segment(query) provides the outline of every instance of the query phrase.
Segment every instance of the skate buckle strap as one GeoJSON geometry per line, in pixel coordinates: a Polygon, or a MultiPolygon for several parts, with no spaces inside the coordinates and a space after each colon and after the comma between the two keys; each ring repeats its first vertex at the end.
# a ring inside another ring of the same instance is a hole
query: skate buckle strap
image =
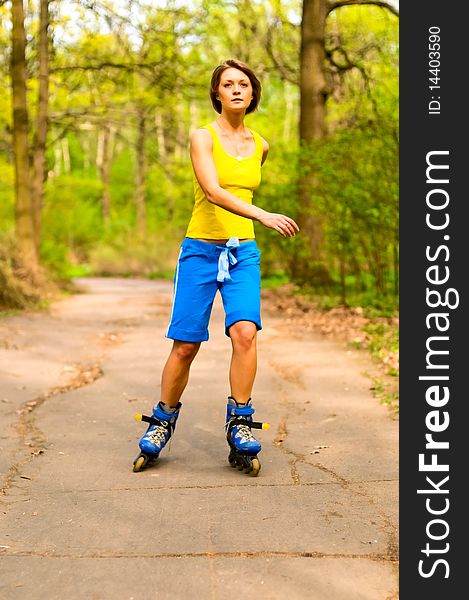
{"type": "Polygon", "coordinates": [[[135,419],[138,421],[146,422],[152,424],[150,425],[154,425],[159,424],[159,421],[155,418],[153,416],[149,416],[141,414],[135,414],[135,419]]]}
{"type": "Polygon", "coordinates": [[[159,402],[153,409],[152,417],[160,421],[166,421],[170,423],[173,428],[178,416],[179,412],[179,408],[174,412],[170,413],[165,411],[160,405],[159,402]]]}
{"type": "Polygon", "coordinates": [[[230,415],[237,416],[248,416],[252,415],[255,411],[252,407],[252,406],[247,405],[241,406],[235,406],[229,405],[229,411],[230,415]]]}
{"type": "Polygon", "coordinates": [[[243,418],[233,417],[228,423],[230,428],[237,426],[246,426],[252,429],[260,429],[265,430],[270,429],[270,423],[261,422],[249,421],[243,418]]]}
{"type": "Polygon", "coordinates": [[[240,243],[238,237],[232,237],[227,241],[225,246],[221,246],[217,245],[216,248],[221,250],[218,262],[218,268],[217,281],[222,282],[226,280],[230,280],[231,278],[229,271],[229,266],[230,262],[233,265],[238,262],[234,255],[231,253],[230,249],[239,247],[240,243]]]}

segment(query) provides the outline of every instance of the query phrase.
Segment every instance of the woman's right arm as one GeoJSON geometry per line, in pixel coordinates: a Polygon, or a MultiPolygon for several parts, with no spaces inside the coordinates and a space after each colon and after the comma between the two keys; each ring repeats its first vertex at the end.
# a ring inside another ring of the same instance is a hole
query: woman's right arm
{"type": "Polygon", "coordinates": [[[241,200],[220,186],[218,176],[212,154],[213,141],[209,131],[205,129],[197,129],[191,136],[190,155],[196,177],[208,201],[237,215],[258,221],[265,226],[273,229],[285,237],[293,237],[299,229],[295,221],[286,215],[271,213],[241,200]]]}

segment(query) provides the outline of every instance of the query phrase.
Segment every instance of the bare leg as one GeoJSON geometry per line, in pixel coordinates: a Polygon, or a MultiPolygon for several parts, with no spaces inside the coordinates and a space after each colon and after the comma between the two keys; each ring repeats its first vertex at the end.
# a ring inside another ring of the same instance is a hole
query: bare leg
{"type": "Polygon", "coordinates": [[[252,389],[257,369],[257,329],[255,324],[249,321],[238,321],[229,328],[232,345],[232,356],[230,368],[230,380],[231,394],[238,402],[245,403],[251,398],[252,389]]]}
{"type": "Polygon", "coordinates": [[[201,342],[184,342],[175,340],[169,356],[163,369],[161,381],[161,401],[170,407],[175,407],[179,401],[188,382],[190,367],[200,347],[201,342]]]}

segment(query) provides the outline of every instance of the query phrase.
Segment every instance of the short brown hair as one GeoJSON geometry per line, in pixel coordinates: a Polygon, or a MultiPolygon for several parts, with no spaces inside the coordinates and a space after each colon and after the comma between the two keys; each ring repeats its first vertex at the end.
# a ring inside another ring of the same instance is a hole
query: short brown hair
{"type": "Polygon", "coordinates": [[[221,114],[221,102],[216,97],[222,74],[227,68],[235,68],[241,71],[247,75],[251,84],[253,92],[253,97],[249,106],[246,111],[246,115],[254,111],[255,111],[260,101],[261,93],[261,84],[251,68],[246,64],[236,59],[228,59],[216,67],[212,74],[210,86],[210,98],[213,106],[217,113],[221,114]]]}

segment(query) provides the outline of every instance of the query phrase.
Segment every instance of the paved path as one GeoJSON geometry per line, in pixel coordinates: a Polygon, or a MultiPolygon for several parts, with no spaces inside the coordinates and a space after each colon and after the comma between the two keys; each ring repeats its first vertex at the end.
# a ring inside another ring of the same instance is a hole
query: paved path
{"type": "Polygon", "coordinates": [[[130,469],[144,425],[133,420],[134,412],[148,412],[158,393],[160,372],[172,342],[164,338],[171,301],[170,283],[117,279],[79,280],[85,292],[55,304],[48,314],[22,315],[0,319],[0,469],[4,491],[0,498],[0,598],[7,600],[143,600],[230,599],[291,600],[389,600],[397,598],[398,424],[369,392],[370,381],[363,374],[369,366],[366,356],[329,341],[290,329],[282,315],[264,315],[264,329],[259,336],[259,369],[254,392],[255,418],[272,423],[270,431],[258,432],[263,444],[261,473],[255,479],[229,467],[223,427],[231,344],[224,335],[222,305],[217,299],[210,327],[211,339],[201,349],[194,364],[172,446],[154,467],[136,474],[130,469]]]}

